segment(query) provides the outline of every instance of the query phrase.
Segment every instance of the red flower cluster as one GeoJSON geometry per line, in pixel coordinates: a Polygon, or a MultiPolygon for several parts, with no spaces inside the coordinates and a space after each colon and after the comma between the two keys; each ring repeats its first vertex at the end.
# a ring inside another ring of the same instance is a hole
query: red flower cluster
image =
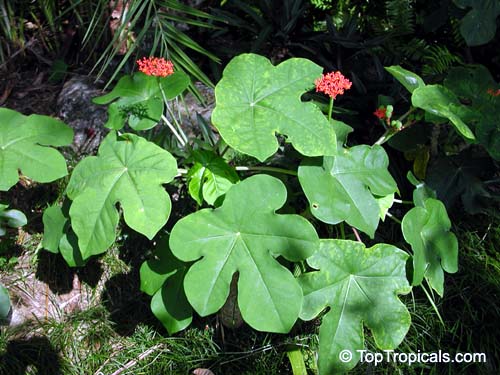
{"type": "Polygon", "coordinates": [[[381,107],[377,109],[373,114],[380,119],[385,119],[387,115],[386,113],[388,109],[381,107]]]}
{"type": "Polygon", "coordinates": [[[495,90],[491,88],[490,87],[487,91],[488,94],[495,97],[500,96],[500,89],[499,89],[495,91],[495,90]]]}
{"type": "Polygon", "coordinates": [[[316,88],[316,92],[322,92],[328,95],[333,99],[335,99],[337,95],[341,95],[344,94],[344,90],[350,89],[353,83],[343,76],[341,72],[337,71],[338,72],[332,72],[325,74],[320,78],[315,81],[316,88]]]}
{"type": "Polygon", "coordinates": [[[163,58],[151,57],[147,58],[145,57],[137,61],[140,71],[147,75],[154,76],[162,77],[166,77],[174,73],[173,67],[174,68],[173,64],[170,60],[166,60],[163,58]]]}

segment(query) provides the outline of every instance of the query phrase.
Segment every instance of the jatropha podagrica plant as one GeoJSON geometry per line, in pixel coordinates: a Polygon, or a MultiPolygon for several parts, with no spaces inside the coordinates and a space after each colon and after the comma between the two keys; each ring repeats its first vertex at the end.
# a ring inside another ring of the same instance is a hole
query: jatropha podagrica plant
{"type": "MultiPolygon", "coordinates": [[[[361,241],[360,231],[374,239],[380,221],[392,216],[391,206],[407,202],[396,198],[398,186],[388,170],[389,159],[382,145],[394,134],[418,121],[407,113],[397,120],[388,106],[379,107],[375,113],[387,131],[374,145],[347,146],[347,136],[353,129],[332,117],[333,100],[351,87],[351,82],[339,72],[324,74],[320,66],[304,58],[292,58],[275,66],[266,58],[253,54],[244,54],[234,58],[227,66],[215,90],[216,104],[210,121],[221,139],[217,141],[190,140],[172,112],[171,103],[189,87],[190,79],[167,60],[159,58],[145,58],[138,61],[140,72],[121,78],[112,91],[95,99],[95,103],[108,105],[109,116],[106,125],[111,131],[102,142],[96,156],[85,157],[73,170],[66,189],[67,200],[46,209],[43,218],[45,228],[43,247],[49,251],[61,254],[71,266],[83,266],[90,257],[105,252],[115,241],[121,213],[128,226],[152,240],[166,226],[171,209],[170,199],[163,185],[181,177],[199,209],[176,222],[169,234],[158,237],[154,257],[143,264],[140,271],[142,290],[152,296],[151,309],[171,334],[182,330],[191,324],[193,310],[203,317],[220,311],[230,294],[231,285],[236,284],[238,308],[244,321],[256,330],[286,334],[298,321],[315,319],[328,308],[320,327],[319,374],[331,374],[351,370],[359,360],[359,350],[364,349],[363,324],[370,329],[380,349],[394,349],[402,342],[410,326],[410,314],[398,297],[425,282],[441,296],[444,292],[444,273],[457,271],[457,242],[444,206],[427,186],[410,173],[408,177],[414,185],[413,206],[401,220],[402,234],[413,250],[411,254],[390,244],[380,243],[368,249],[361,241]],[[309,205],[310,215],[277,212],[286,204],[289,192],[283,180],[273,177],[282,173],[297,181],[309,205]],[[172,135],[184,162],[179,167],[175,157],[160,145],[141,136],[142,132],[157,126],[172,135]],[[291,145],[302,157],[295,170],[272,166],[273,155],[287,148],[291,145]],[[302,101],[302,95],[315,88],[330,97],[326,115],[316,101],[302,101]],[[311,220],[317,220],[337,228],[338,238],[320,238],[311,220]],[[259,161],[250,166],[235,166],[229,155],[245,154],[259,161]],[[347,349],[353,354],[351,361],[342,362],[338,354],[347,349]],[[406,264],[410,258],[413,265],[412,279],[407,279],[406,264]],[[356,234],[356,241],[346,239],[345,227],[356,234]]],[[[18,148],[26,151],[33,144],[55,161],[55,151],[41,145],[61,146],[69,142],[70,131],[59,123],[42,123],[55,129],[51,136],[36,133],[31,124],[34,120],[0,108],[0,156],[9,163],[0,163],[1,186],[5,191],[16,182],[17,169],[33,178],[46,181],[63,176],[66,168],[53,166],[45,179],[39,177],[28,162],[16,162],[18,148]]],[[[413,106],[434,113],[436,103],[423,103],[418,90],[440,90],[424,84],[421,78],[399,67],[392,67],[387,70],[416,96],[413,106]]],[[[442,109],[446,103],[441,103],[439,116],[448,117],[463,137],[474,137],[463,121],[442,109]]]]}

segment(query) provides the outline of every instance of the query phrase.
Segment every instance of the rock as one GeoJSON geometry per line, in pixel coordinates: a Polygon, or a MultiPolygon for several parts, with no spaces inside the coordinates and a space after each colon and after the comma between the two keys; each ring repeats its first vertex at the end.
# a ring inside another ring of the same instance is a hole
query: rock
{"type": "Polygon", "coordinates": [[[90,78],[83,76],[75,76],[65,83],[57,99],[57,113],[60,119],[73,128],[75,133],[74,141],[72,145],[73,150],[79,154],[93,153],[98,147],[102,139],[108,130],[103,126],[107,118],[107,107],[103,106],[99,106],[92,103],[92,98],[102,95],[102,91],[95,86],[90,78]]]}
{"type": "Polygon", "coordinates": [[[215,94],[213,89],[200,82],[195,82],[195,86],[202,97],[205,103],[201,103],[192,93],[188,92],[184,95],[184,101],[177,99],[169,102],[171,111],[167,111],[167,118],[172,121],[172,114],[178,119],[181,126],[184,131],[189,138],[195,137],[200,134],[198,115],[202,117],[208,125],[210,122],[211,115],[215,106],[215,94]]]}

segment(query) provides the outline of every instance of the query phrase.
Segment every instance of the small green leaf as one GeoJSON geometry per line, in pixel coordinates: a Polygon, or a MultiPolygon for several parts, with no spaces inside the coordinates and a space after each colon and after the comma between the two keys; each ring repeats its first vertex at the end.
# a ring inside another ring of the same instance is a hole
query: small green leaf
{"type": "Polygon", "coordinates": [[[395,78],[411,93],[416,89],[420,87],[424,87],[425,84],[422,78],[416,74],[410,71],[404,69],[399,66],[391,66],[389,67],[385,67],[386,72],[387,71],[395,78]]]}
{"type": "Polygon", "coordinates": [[[384,221],[387,214],[387,213],[392,206],[394,202],[394,194],[392,193],[382,197],[376,197],[377,202],[379,206],[379,215],[381,220],[384,221]]]}
{"type": "Polygon", "coordinates": [[[407,176],[408,181],[412,184],[415,188],[413,192],[413,202],[415,206],[425,207],[424,203],[427,198],[437,198],[436,192],[432,189],[425,183],[417,179],[414,174],[410,171],[408,171],[407,176]]]}
{"type": "Polygon", "coordinates": [[[47,116],[35,115],[25,116],[15,111],[0,107],[0,191],[6,191],[11,187],[16,184],[19,178],[19,170],[26,176],[38,182],[51,182],[66,175],[67,171],[65,159],[58,151],[46,146],[62,146],[69,145],[73,139],[73,130],[62,122],[47,116]]]}
{"type": "Polygon", "coordinates": [[[379,244],[367,249],[362,243],[344,240],[321,240],[320,249],[307,260],[308,264],[319,271],[305,273],[298,278],[304,293],[304,300],[300,318],[306,320],[312,320],[328,307],[331,309],[322,318],[319,336],[319,373],[327,375],[343,373],[355,367],[360,358],[360,351],[364,349],[363,324],[371,331],[378,349],[388,350],[396,348],[404,338],[410,326],[410,315],[404,304],[398,298],[398,294],[408,294],[411,289],[406,278],[405,267],[408,256],[405,252],[391,245],[379,244]],[[344,349],[352,353],[352,359],[347,362],[340,361],[339,356],[344,349]]]}
{"type": "Polygon", "coordinates": [[[59,253],[59,248],[60,242],[64,234],[65,227],[68,221],[68,220],[64,215],[60,206],[54,205],[44,210],[42,219],[44,226],[44,231],[42,243],[43,248],[53,253],[59,253]]]}
{"type": "Polygon", "coordinates": [[[183,282],[185,275],[186,269],[183,269],[172,275],[164,285],[154,295],[151,302],[151,309],[154,314],[167,330],[169,334],[173,334],[186,328],[192,323],[192,308],[187,299],[184,291],[183,282]]]}
{"type": "Polygon", "coordinates": [[[66,226],[66,231],[62,237],[59,245],[59,249],[61,254],[65,260],[69,267],[82,267],[87,263],[87,259],[84,259],[78,245],[78,239],[73,231],[69,227],[69,220],[66,226]]]}
{"type": "Polygon", "coordinates": [[[205,167],[200,163],[195,163],[192,168],[190,168],[186,177],[188,181],[188,189],[190,196],[199,204],[197,205],[202,205],[203,201],[203,195],[202,191],[203,177],[205,171],[205,167]]]}
{"type": "Polygon", "coordinates": [[[475,139],[474,135],[470,129],[462,120],[461,116],[463,116],[466,109],[461,104],[457,97],[451,91],[440,85],[426,85],[428,86],[417,88],[412,95],[412,102],[413,106],[424,109],[434,115],[447,118],[454,126],[457,131],[465,138],[471,140],[475,139]]]}
{"type": "Polygon", "coordinates": [[[291,329],[299,314],[302,301],[302,293],[292,273],[275,259],[280,255],[290,261],[304,260],[317,249],[319,241],[313,226],[303,217],[296,215],[279,215],[274,212],[286,202],[286,188],[281,181],[268,175],[255,175],[233,186],[227,193],[222,206],[214,210],[204,209],[191,214],[178,221],[172,230],[170,244],[173,254],[183,261],[196,261],[187,273],[184,282],[187,299],[200,316],[206,316],[219,310],[224,304],[228,296],[233,275],[238,271],[238,305],[244,320],[256,330],[286,333],[291,329]]]}
{"type": "Polygon", "coordinates": [[[119,214],[115,205],[120,201],[127,225],[151,239],[163,226],[169,217],[171,206],[169,196],[161,185],[171,181],[177,173],[176,161],[171,154],[151,142],[132,134],[124,134],[120,137],[112,131],[102,142],[97,156],[90,156],[81,161],[74,170],[67,188],[67,196],[73,200],[70,210],[71,224],[78,237],[79,247],[84,258],[104,252],[115,240],[119,214]]]}
{"type": "Polygon", "coordinates": [[[338,155],[331,157],[324,157],[322,164],[320,159],[306,161],[301,164],[298,171],[299,181],[311,206],[311,212],[315,217],[324,222],[334,224],[344,221],[368,234],[373,237],[379,222],[380,208],[375,196],[384,196],[397,192],[397,185],[387,169],[389,163],[387,155],[381,146],[373,146],[361,145],[340,151],[338,155]]]}
{"type": "Polygon", "coordinates": [[[168,244],[168,236],[162,236],[158,241],[153,254],[152,258],[146,261],[141,265],[140,272],[140,290],[152,296],[162,287],[166,280],[174,274],[180,269],[186,267],[186,263],[182,262],[173,255],[168,244]]]}
{"type": "Polygon", "coordinates": [[[175,333],[184,329],[192,322],[192,309],[188,302],[184,292],[183,281],[190,264],[182,262],[173,256],[168,245],[168,237],[164,236],[159,241],[154,252],[153,258],[143,263],[140,269],[140,276],[141,290],[152,296],[151,307],[153,313],[162,323],[170,334],[175,333]]]}
{"type": "Polygon", "coordinates": [[[10,300],[8,292],[6,288],[1,284],[0,285],[0,322],[8,316],[10,311],[11,306],[10,305],[10,300]]]}
{"type": "Polygon", "coordinates": [[[212,121],[219,131],[226,143],[238,151],[253,156],[262,161],[274,154],[279,146],[275,133],[285,134],[288,142],[292,143],[296,150],[305,155],[310,156],[333,155],[336,149],[336,139],[334,131],[320,110],[312,102],[302,102],[299,97],[314,86],[314,80],[321,76],[322,68],[307,59],[292,58],[275,67],[264,57],[253,54],[243,54],[234,58],[224,70],[222,79],[215,88],[216,106],[212,115],[212,121]]]}
{"type": "Polygon", "coordinates": [[[402,230],[404,238],[411,246],[414,252],[413,261],[414,272],[413,273],[413,286],[420,285],[425,277],[431,287],[441,296],[443,296],[444,288],[444,274],[443,270],[449,273],[455,273],[458,269],[458,243],[454,234],[450,232],[451,224],[447,214],[446,209],[442,202],[435,199],[429,198],[424,201],[424,207],[415,207],[406,213],[402,221],[402,230]]]}
{"type": "Polygon", "coordinates": [[[27,224],[27,219],[23,212],[14,209],[8,210],[2,210],[0,207],[0,221],[5,221],[7,226],[8,226],[12,228],[16,228],[21,227],[27,224]]]}
{"type": "Polygon", "coordinates": [[[184,91],[188,86],[190,82],[189,77],[183,72],[178,71],[171,75],[166,77],[158,77],[146,75],[140,72],[136,73],[132,76],[126,76],[122,77],[112,91],[108,94],[92,99],[95,104],[106,104],[113,102],[108,109],[108,121],[105,126],[112,129],[118,130],[122,128],[126,122],[135,130],[146,130],[152,128],[159,122],[164,109],[163,96],[161,90],[162,88],[167,100],[171,100],[184,91]]]}
{"type": "Polygon", "coordinates": [[[212,152],[204,150],[197,150],[193,152],[193,157],[196,162],[190,170],[188,174],[189,186],[190,195],[201,205],[202,198],[212,206],[218,198],[226,193],[233,184],[239,182],[239,177],[233,168],[228,165],[224,159],[212,152]]]}
{"type": "Polygon", "coordinates": [[[43,248],[53,253],[60,253],[70,267],[82,267],[87,263],[83,258],[80,250],[78,246],[78,240],[71,227],[69,216],[69,210],[68,201],[65,201],[62,207],[55,205],[50,207],[45,210],[42,218],[44,225],[44,235],[42,243],[43,248]]]}

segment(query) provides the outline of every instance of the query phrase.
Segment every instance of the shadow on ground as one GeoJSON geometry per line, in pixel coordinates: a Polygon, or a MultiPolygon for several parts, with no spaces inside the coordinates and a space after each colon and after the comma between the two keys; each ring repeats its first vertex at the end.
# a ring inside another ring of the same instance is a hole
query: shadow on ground
{"type": "Polygon", "coordinates": [[[22,375],[26,374],[28,370],[32,373],[39,375],[58,375],[62,374],[62,362],[59,354],[45,336],[40,337],[33,337],[29,339],[20,339],[9,341],[6,347],[6,351],[0,355],[0,375],[22,375]]]}
{"type": "Polygon", "coordinates": [[[141,235],[133,231],[128,228],[124,228],[121,236],[126,239],[121,243],[119,257],[123,262],[129,266],[129,271],[117,274],[113,276],[105,282],[104,289],[101,297],[103,304],[109,313],[109,319],[114,323],[114,329],[120,336],[128,336],[132,335],[139,324],[147,325],[160,330],[164,329],[151,312],[150,305],[151,298],[140,290],[140,281],[139,270],[152,246],[151,242],[141,235]]]}
{"type": "Polygon", "coordinates": [[[47,284],[52,292],[56,294],[65,294],[70,292],[73,288],[74,275],[76,274],[79,280],[93,288],[96,287],[103,273],[102,267],[97,258],[91,258],[84,267],[74,268],[69,267],[60,254],[54,254],[47,251],[41,251],[38,255],[38,260],[36,274],[37,279],[47,284]]]}

